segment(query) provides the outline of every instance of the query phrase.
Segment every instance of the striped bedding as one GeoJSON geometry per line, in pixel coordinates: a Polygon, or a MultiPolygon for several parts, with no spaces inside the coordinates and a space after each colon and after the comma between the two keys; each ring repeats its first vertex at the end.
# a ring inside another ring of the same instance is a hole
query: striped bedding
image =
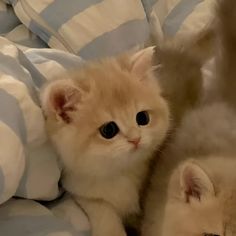
{"type": "Polygon", "coordinates": [[[19,236],[30,235],[26,232],[32,232],[32,235],[53,235],[57,236],[66,235],[81,235],[86,236],[89,232],[89,227],[87,219],[81,209],[70,199],[62,197],[59,202],[53,202],[46,207],[38,203],[28,200],[13,199],[9,200],[12,196],[27,199],[34,199],[43,202],[48,202],[57,198],[63,193],[59,186],[59,181],[61,173],[61,169],[57,161],[57,157],[47,139],[44,124],[44,120],[42,112],[40,108],[38,97],[38,90],[43,84],[55,76],[68,70],[80,66],[82,61],[79,57],[71,54],[54,49],[27,49],[24,53],[20,50],[11,42],[0,36],[0,145],[0,228],[0,235],[8,236],[19,236]],[[63,222],[60,217],[68,216],[63,222]],[[54,70],[54,74],[50,72],[54,70]]]}
{"type": "Polygon", "coordinates": [[[88,236],[90,231],[88,220],[82,210],[67,196],[61,197],[62,191],[59,186],[61,168],[58,163],[56,154],[48,141],[45,130],[43,117],[38,98],[38,91],[44,83],[69,69],[78,68],[83,61],[100,57],[114,55],[138,45],[145,43],[149,36],[150,30],[155,30],[159,37],[166,35],[172,37],[186,37],[197,32],[212,19],[212,8],[216,0],[83,0],[0,0],[0,20],[7,23],[0,25],[0,156],[0,235],[8,236],[16,235],[20,236],[27,235],[64,236],[75,235],[88,236]],[[39,203],[32,200],[39,200],[39,203]]]}
{"type": "Polygon", "coordinates": [[[36,0],[7,0],[12,2],[16,14],[24,25],[41,38],[47,44],[52,48],[61,49],[78,55],[85,59],[92,59],[98,57],[114,55],[146,41],[149,35],[149,21],[154,19],[156,28],[159,28],[159,32],[171,36],[195,33],[205,25],[211,19],[212,11],[209,11],[216,0],[118,0],[72,0],[68,1],[62,0],[46,0],[42,1],[36,0]]]}

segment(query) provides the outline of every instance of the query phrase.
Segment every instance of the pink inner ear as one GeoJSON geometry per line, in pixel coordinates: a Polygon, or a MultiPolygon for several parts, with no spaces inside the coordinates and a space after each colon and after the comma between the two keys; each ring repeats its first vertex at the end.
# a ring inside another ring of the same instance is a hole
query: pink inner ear
{"type": "Polygon", "coordinates": [[[62,111],[66,103],[66,101],[65,94],[61,91],[59,91],[55,94],[54,95],[52,103],[53,106],[56,111],[62,111]]]}
{"type": "Polygon", "coordinates": [[[66,123],[70,123],[71,121],[71,119],[69,115],[68,116],[68,111],[70,111],[74,110],[73,105],[75,104],[71,104],[71,106],[68,106],[69,101],[66,95],[66,91],[64,90],[58,90],[53,96],[52,101],[52,105],[54,108],[56,112],[66,123]]]}
{"type": "Polygon", "coordinates": [[[190,202],[190,197],[193,197],[199,200],[200,202],[201,198],[201,195],[200,190],[196,183],[195,184],[193,180],[187,187],[185,191],[186,198],[186,202],[190,202]]]}
{"type": "Polygon", "coordinates": [[[213,183],[212,182],[206,173],[202,168],[197,165],[192,163],[187,163],[189,164],[185,165],[181,175],[181,184],[183,192],[184,193],[186,198],[186,202],[187,202],[191,201],[191,197],[199,201],[203,200],[207,197],[211,197],[215,196],[215,192],[213,183]]]}
{"type": "Polygon", "coordinates": [[[183,176],[185,184],[185,192],[186,202],[190,203],[190,198],[192,197],[198,199],[200,202],[201,198],[201,190],[199,185],[198,180],[194,175],[194,173],[190,170],[192,169],[186,169],[183,176]]]}

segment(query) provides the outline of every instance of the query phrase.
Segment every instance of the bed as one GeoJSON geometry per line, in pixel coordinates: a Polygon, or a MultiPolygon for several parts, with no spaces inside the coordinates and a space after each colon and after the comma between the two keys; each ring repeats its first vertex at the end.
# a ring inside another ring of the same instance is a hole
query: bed
{"type": "Polygon", "coordinates": [[[112,56],[134,47],[145,43],[149,37],[150,31],[154,31],[156,36],[160,38],[164,36],[173,37],[188,37],[195,34],[211,21],[214,13],[213,8],[215,0],[110,0],[0,0],[0,125],[0,235],[9,236],[69,236],[73,235],[88,236],[92,233],[86,214],[64,191],[60,185],[61,167],[56,153],[48,140],[44,125],[44,119],[39,100],[38,94],[39,90],[46,82],[71,69],[80,67],[84,61],[106,56],[112,56]]]}

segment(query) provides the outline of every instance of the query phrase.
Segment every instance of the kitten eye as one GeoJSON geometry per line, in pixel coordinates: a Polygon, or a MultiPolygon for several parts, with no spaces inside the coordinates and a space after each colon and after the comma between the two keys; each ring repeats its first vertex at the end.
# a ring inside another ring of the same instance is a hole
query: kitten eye
{"type": "Polygon", "coordinates": [[[147,111],[140,111],[142,112],[138,112],[136,116],[136,121],[138,125],[143,126],[148,124],[150,120],[149,115],[147,111]]]}
{"type": "Polygon", "coordinates": [[[99,128],[100,133],[104,138],[109,139],[113,138],[119,131],[119,129],[116,123],[112,121],[107,123],[106,123],[99,128]]]}

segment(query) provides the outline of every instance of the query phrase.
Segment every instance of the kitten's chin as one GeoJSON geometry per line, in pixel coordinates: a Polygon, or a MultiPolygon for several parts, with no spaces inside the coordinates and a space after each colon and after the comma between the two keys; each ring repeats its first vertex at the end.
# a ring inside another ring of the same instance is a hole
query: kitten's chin
{"type": "Polygon", "coordinates": [[[144,145],[140,145],[140,146],[136,148],[134,147],[130,149],[128,156],[130,156],[129,159],[134,159],[134,161],[142,161],[150,159],[150,157],[151,157],[154,150],[154,148],[152,147],[147,147],[144,145]]]}

